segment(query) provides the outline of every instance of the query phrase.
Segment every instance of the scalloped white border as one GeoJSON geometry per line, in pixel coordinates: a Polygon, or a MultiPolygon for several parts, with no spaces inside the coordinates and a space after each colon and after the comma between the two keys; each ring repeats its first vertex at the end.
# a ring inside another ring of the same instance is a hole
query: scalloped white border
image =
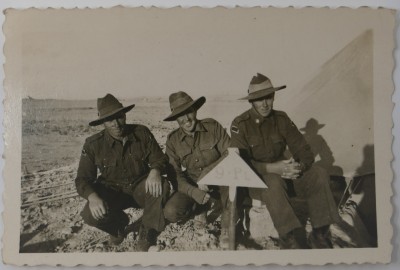
{"type": "MultiPolygon", "coordinates": [[[[329,6],[335,8],[341,6],[349,5],[348,1],[200,1],[173,1],[70,1],[18,1],[18,3],[12,3],[12,1],[5,1],[0,3],[1,8],[12,7],[21,8],[33,6],[41,8],[50,6],[56,8],[60,7],[69,8],[77,7],[81,8],[88,7],[92,8],[99,7],[112,7],[119,4],[132,7],[145,5],[146,7],[153,6],[159,6],[165,8],[180,5],[187,7],[194,6],[213,7],[219,5],[230,7],[237,5],[246,7],[257,6],[267,6],[271,5],[277,7],[293,6],[297,7],[308,6],[329,6]]],[[[400,3],[396,1],[374,1],[352,1],[353,7],[364,6],[378,7],[382,6],[390,8],[400,9],[400,3]]],[[[395,158],[393,165],[395,175],[399,175],[399,161],[395,158]]],[[[398,142],[395,140],[393,145],[395,156],[399,154],[398,142]]],[[[399,110],[397,105],[394,109],[394,119],[395,123],[400,123],[396,116],[399,110]]],[[[393,131],[397,137],[399,133],[399,129],[398,124],[396,124],[393,131]]],[[[393,97],[394,102],[398,103],[398,90],[393,97]]],[[[394,222],[398,226],[399,223],[397,209],[394,222]]],[[[3,108],[0,109],[0,120],[2,120],[3,114],[3,108]]],[[[395,190],[399,190],[397,177],[395,182],[396,188],[395,190]]],[[[398,247],[394,252],[394,256],[398,257],[398,247]]],[[[0,143],[0,151],[3,151],[3,142],[0,143]]],[[[4,98],[4,93],[0,92],[0,98],[4,98]]],[[[397,48],[396,55],[398,61],[399,53],[397,48]]],[[[3,14],[0,18],[1,21],[5,20],[3,14]]],[[[3,186],[0,184],[0,191],[3,192],[3,186]]],[[[0,211],[3,210],[3,205],[0,203],[0,211]]],[[[399,23],[399,15],[397,15],[397,26],[399,23]]],[[[396,69],[394,74],[399,74],[398,69],[396,69]]],[[[5,78],[2,72],[0,79],[5,78]]],[[[4,35],[0,38],[4,43],[4,35]]],[[[398,205],[398,197],[395,205],[398,205]]],[[[126,254],[120,258],[122,259],[127,255],[126,254]]],[[[4,132],[1,126],[0,131],[4,132]]],[[[4,59],[2,56],[2,61],[4,64],[4,59]]],[[[399,31],[397,28],[397,37],[399,31]]],[[[2,160],[0,165],[4,164],[2,160]]],[[[240,261],[237,265],[241,265],[240,261]]],[[[9,269],[10,266],[5,266],[9,269]]],[[[221,254],[219,252],[215,255],[221,254]]]]}

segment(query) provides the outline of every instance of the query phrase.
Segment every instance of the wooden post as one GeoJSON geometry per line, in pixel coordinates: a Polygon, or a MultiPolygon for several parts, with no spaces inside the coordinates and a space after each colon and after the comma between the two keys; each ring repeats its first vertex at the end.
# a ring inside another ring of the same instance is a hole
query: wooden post
{"type": "Polygon", "coordinates": [[[235,250],[236,248],[236,186],[230,186],[229,189],[229,199],[230,203],[229,210],[229,218],[230,216],[229,223],[229,249],[231,250],[235,250]]]}

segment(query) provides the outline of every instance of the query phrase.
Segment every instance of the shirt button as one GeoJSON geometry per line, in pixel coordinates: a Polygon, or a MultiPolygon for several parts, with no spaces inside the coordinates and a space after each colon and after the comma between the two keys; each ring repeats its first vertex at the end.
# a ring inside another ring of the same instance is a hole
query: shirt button
{"type": "Polygon", "coordinates": [[[200,159],[195,159],[196,162],[200,161],[198,160],[200,159]]]}
{"type": "Polygon", "coordinates": [[[203,168],[200,167],[199,169],[201,172],[203,168]]]}

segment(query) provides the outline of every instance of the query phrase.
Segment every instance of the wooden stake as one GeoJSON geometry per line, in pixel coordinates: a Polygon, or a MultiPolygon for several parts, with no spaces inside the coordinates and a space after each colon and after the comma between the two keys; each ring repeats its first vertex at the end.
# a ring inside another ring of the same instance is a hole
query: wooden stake
{"type": "Polygon", "coordinates": [[[230,216],[229,214],[230,219],[229,226],[229,249],[231,250],[235,250],[236,248],[236,217],[235,219],[236,213],[236,186],[229,186],[229,198],[230,204],[229,208],[230,216]]]}

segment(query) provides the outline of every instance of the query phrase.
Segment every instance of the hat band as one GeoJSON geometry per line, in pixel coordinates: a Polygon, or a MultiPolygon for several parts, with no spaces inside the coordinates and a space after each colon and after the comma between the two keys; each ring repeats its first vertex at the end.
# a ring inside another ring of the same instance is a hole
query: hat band
{"type": "Polygon", "coordinates": [[[193,99],[187,96],[183,96],[185,97],[182,97],[175,99],[173,103],[171,103],[171,107],[170,105],[171,111],[173,111],[178,108],[181,107],[181,106],[193,101],[193,99]]]}
{"type": "Polygon", "coordinates": [[[122,104],[112,104],[112,105],[102,108],[101,112],[100,110],[99,112],[99,116],[102,117],[103,115],[107,115],[107,114],[116,110],[117,109],[123,108],[122,104]]]}
{"type": "Polygon", "coordinates": [[[270,88],[274,88],[273,87],[269,80],[267,80],[259,84],[250,84],[248,91],[249,94],[262,90],[270,88]]]}

